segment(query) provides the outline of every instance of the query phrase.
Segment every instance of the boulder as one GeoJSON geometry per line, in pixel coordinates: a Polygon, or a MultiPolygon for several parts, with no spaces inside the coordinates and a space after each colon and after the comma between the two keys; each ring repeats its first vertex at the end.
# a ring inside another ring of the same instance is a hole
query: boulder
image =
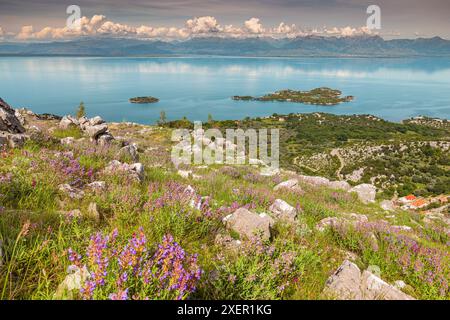
{"type": "Polygon", "coordinates": [[[334,189],[340,190],[347,191],[351,189],[351,185],[348,182],[344,181],[331,181],[328,185],[329,188],[334,189]]]}
{"type": "Polygon", "coordinates": [[[347,260],[345,260],[342,265],[338,268],[332,276],[330,276],[326,282],[324,291],[323,293],[327,296],[339,299],[340,300],[360,300],[363,298],[360,285],[361,285],[361,271],[357,265],[347,260]]]}
{"type": "Polygon", "coordinates": [[[102,134],[106,133],[108,130],[108,126],[105,124],[101,124],[97,125],[91,126],[86,126],[85,128],[85,132],[89,135],[88,136],[94,139],[96,139],[102,134]]]}
{"type": "Polygon", "coordinates": [[[333,228],[337,226],[340,226],[343,222],[343,221],[336,217],[329,217],[322,219],[315,227],[319,232],[323,232],[328,228],[333,228]]]}
{"type": "Polygon", "coordinates": [[[279,199],[276,199],[274,203],[270,206],[269,210],[273,213],[274,217],[277,219],[293,222],[296,218],[297,214],[297,210],[293,207],[283,200],[279,199]]]}
{"type": "Polygon", "coordinates": [[[298,177],[300,181],[301,181],[306,184],[317,187],[320,186],[328,186],[330,182],[330,180],[326,178],[322,177],[315,176],[311,176],[299,175],[298,177]]]}
{"type": "Polygon", "coordinates": [[[24,134],[14,134],[6,132],[0,132],[0,146],[6,146],[6,145],[12,148],[17,148],[23,146],[25,142],[29,139],[29,136],[24,134]]]}
{"type": "Polygon", "coordinates": [[[93,202],[91,203],[90,203],[88,207],[87,212],[88,217],[96,221],[96,222],[100,221],[100,214],[98,210],[97,205],[97,204],[93,202]]]}
{"type": "Polygon", "coordinates": [[[395,211],[395,206],[393,201],[389,200],[385,200],[381,202],[380,205],[381,208],[386,211],[395,211]]]}
{"type": "Polygon", "coordinates": [[[101,134],[97,139],[98,144],[101,146],[106,146],[110,144],[113,140],[115,140],[113,136],[109,133],[103,133],[105,134],[101,134]]]}
{"type": "Polygon", "coordinates": [[[348,192],[352,193],[353,192],[357,193],[358,197],[360,201],[366,204],[375,202],[376,195],[376,191],[377,191],[376,187],[370,184],[360,184],[350,189],[348,192]]]}
{"type": "Polygon", "coordinates": [[[2,99],[0,97],[0,131],[2,131],[14,134],[18,134],[25,133],[25,129],[20,121],[15,114],[15,110],[10,106],[2,99]]]}
{"type": "Polygon", "coordinates": [[[95,181],[87,185],[87,187],[94,191],[98,192],[105,191],[106,189],[106,183],[103,181],[95,181]]]}
{"type": "Polygon", "coordinates": [[[79,121],[73,117],[69,115],[67,115],[62,118],[59,124],[59,127],[62,129],[67,129],[71,126],[79,126],[79,121]]]}
{"type": "Polygon", "coordinates": [[[251,212],[244,208],[240,208],[230,215],[224,218],[223,220],[226,226],[230,229],[237,233],[243,238],[252,239],[250,238],[258,237],[264,240],[269,240],[271,235],[270,233],[270,229],[273,224],[273,220],[268,216],[264,214],[259,215],[255,213],[251,212]]]}
{"type": "Polygon", "coordinates": [[[104,172],[108,174],[112,174],[116,172],[121,172],[129,174],[132,178],[134,178],[139,181],[142,181],[144,177],[144,166],[140,163],[131,164],[131,165],[125,163],[121,163],[121,162],[116,160],[112,160],[104,170],[104,172]]]}
{"type": "Polygon", "coordinates": [[[103,124],[106,122],[99,116],[97,116],[89,120],[90,125],[92,126],[101,125],[99,124],[103,124]]]}
{"type": "Polygon", "coordinates": [[[283,189],[296,189],[301,190],[300,186],[298,184],[298,180],[296,179],[293,179],[289,180],[282,182],[276,186],[274,187],[274,191],[277,191],[283,189]]]}
{"type": "Polygon", "coordinates": [[[366,269],[362,274],[357,265],[347,260],[346,259],[336,271],[326,282],[324,291],[323,292],[325,296],[335,298],[341,300],[414,300],[414,298],[404,293],[397,288],[387,283],[366,269]]]}
{"type": "Polygon", "coordinates": [[[346,228],[351,227],[355,227],[359,223],[363,223],[369,221],[366,215],[357,214],[353,213],[345,213],[338,217],[328,217],[321,220],[315,227],[318,231],[322,232],[329,228],[335,228],[344,227],[346,228]]]}
{"type": "Polygon", "coordinates": [[[8,146],[9,144],[7,136],[2,133],[0,133],[0,148],[8,146]]]}
{"type": "Polygon", "coordinates": [[[79,125],[82,130],[85,130],[86,126],[89,126],[90,124],[90,122],[88,118],[86,117],[82,117],[78,119],[79,125]]]}
{"type": "Polygon", "coordinates": [[[136,145],[137,144],[131,144],[126,146],[125,146],[120,149],[117,155],[117,157],[123,157],[131,159],[133,162],[137,162],[139,160],[138,149],[136,145]]]}
{"type": "Polygon", "coordinates": [[[362,273],[362,279],[361,288],[364,300],[415,300],[414,298],[404,293],[394,286],[387,283],[375,275],[370,272],[366,270],[362,273]]]}
{"type": "Polygon", "coordinates": [[[69,196],[70,198],[75,199],[79,199],[83,198],[84,194],[85,193],[81,190],[73,187],[68,184],[63,184],[58,187],[61,192],[69,196]]]}
{"type": "Polygon", "coordinates": [[[144,166],[140,163],[135,163],[129,166],[132,172],[136,173],[140,181],[141,179],[141,182],[144,178],[144,174],[145,174],[144,170],[144,166]]]}

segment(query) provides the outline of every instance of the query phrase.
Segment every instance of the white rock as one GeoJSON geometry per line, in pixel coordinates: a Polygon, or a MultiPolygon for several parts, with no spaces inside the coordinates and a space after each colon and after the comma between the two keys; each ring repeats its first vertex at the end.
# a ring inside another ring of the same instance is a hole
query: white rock
{"type": "Polygon", "coordinates": [[[281,189],[293,189],[294,187],[298,187],[298,180],[296,179],[292,179],[283,182],[274,187],[274,191],[277,191],[281,189]]]}
{"type": "Polygon", "coordinates": [[[268,240],[270,237],[270,229],[273,224],[273,221],[270,217],[266,216],[261,217],[260,215],[251,212],[244,208],[240,208],[231,215],[224,218],[224,223],[225,221],[227,227],[234,231],[238,233],[241,237],[249,239],[255,237],[259,237],[264,240],[268,240]]]}
{"type": "Polygon", "coordinates": [[[275,218],[284,220],[289,221],[294,221],[297,215],[297,210],[293,207],[283,200],[280,199],[276,199],[269,209],[273,214],[275,218]]]}
{"type": "Polygon", "coordinates": [[[375,202],[376,194],[376,187],[370,184],[361,184],[354,187],[347,192],[353,193],[351,192],[356,192],[360,201],[366,204],[375,202]]]}

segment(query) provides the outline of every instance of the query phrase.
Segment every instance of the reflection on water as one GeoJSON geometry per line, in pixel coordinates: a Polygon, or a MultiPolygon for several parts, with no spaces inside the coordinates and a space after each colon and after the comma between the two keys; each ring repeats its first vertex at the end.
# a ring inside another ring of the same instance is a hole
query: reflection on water
{"type": "Polygon", "coordinates": [[[16,107],[26,106],[37,112],[50,112],[60,114],[72,112],[80,101],[85,101],[89,115],[98,114],[111,121],[123,120],[150,123],[158,119],[160,110],[165,110],[170,119],[186,116],[193,120],[205,120],[209,112],[217,119],[239,119],[248,116],[265,116],[273,113],[310,112],[320,111],[342,114],[371,113],[393,121],[421,114],[439,117],[450,118],[450,59],[339,59],[215,58],[39,58],[0,58],[0,96],[16,107]],[[299,89],[309,89],[321,86],[327,86],[340,89],[346,94],[357,96],[353,103],[332,107],[305,106],[300,104],[249,102],[235,102],[228,98],[233,95],[259,95],[284,88],[299,89]],[[150,95],[161,98],[158,104],[137,106],[128,103],[128,97],[150,95]]]}

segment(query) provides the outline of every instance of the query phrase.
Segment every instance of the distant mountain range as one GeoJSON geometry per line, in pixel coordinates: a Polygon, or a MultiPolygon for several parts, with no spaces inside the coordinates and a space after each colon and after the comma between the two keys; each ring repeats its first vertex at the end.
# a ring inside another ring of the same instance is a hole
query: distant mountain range
{"type": "Polygon", "coordinates": [[[341,57],[345,56],[380,57],[431,56],[450,56],[450,41],[438,37],[428,38],[385,40],[378,36],[346,37],[326,37],[311,36],[289,39],[257,38],[238,39],[211,37],[195,38],[184,41],[170,41],[109,38],[88,38],[66,41],[42,42],[0,42],[0,55],[19,55],[23,56],[36,55],[91,56],[141,56],[208,55],[231,56],[270,56],[297,57],[320,56],[341,57]]]}

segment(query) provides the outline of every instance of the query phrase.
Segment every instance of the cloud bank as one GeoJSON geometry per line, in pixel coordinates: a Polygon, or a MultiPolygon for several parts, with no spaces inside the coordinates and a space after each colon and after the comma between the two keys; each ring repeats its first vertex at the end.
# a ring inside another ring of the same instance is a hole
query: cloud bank
{"type": "MultiPolygon", "coordinates": [[[[34,40],[70,39],[78,37],[91,36],[131,37],[145,39],[186,39],[201,36],[211,36],[233,38],[268,37],[279,38],[292,38],[301,36],[316,35],[327,36],[348,37],[364,35],[374,35],[375,33],[365,27],[350,27],[352,26],[314,29],[305,29],[298,27],[294,24],[290,25],[282,22],[277,26],[273,27],[265,27],[259,18],[253,17],[245,21],[240,26],[228,25],[221,25],[215,17],[210,16],[196,17],[186,21],[184,27],[162,27],[143,25],[136,27],[111,21],[107,19],[104,15],[95,15],[90,18],[86,17],[82,17],[79,21],[78,28],[60,27],[46,27],[40,30],[34,30],[33,26],[29,25],[22,27],[19,33],[10,36],[18,40],[26,41],[34,40]]],[[[0,26],[0,37],[6,34],[0,26]]]]}

